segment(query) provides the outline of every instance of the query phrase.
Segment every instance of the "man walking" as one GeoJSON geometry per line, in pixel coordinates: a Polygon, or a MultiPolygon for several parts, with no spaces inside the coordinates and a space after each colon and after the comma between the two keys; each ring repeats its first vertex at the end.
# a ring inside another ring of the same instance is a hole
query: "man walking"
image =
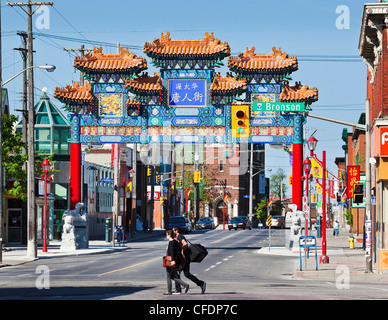
{"type": "MultiPolygon", "coordinates": [[[[204,281],[200,280],[196,277],[190,273],[190,254],[188,248],[188,244],[186,239],[184,235],[180,234],[180,229],[177,225],[173,229],[174,233],[175,231],[177,241],[180,243],[182,248],[183,254],[185,258],[185,265],[183,269],[185,277],[192,281],[198,286],[201,288],[201,293],[204,294],[206,289],[206,284],[204,281]]],[[[176,283],[176,289],[177,293],[181,292],[181,290],[180,285],[176,283]]],[[[182,270],[178,270],[179,275],[182,270]]]]}

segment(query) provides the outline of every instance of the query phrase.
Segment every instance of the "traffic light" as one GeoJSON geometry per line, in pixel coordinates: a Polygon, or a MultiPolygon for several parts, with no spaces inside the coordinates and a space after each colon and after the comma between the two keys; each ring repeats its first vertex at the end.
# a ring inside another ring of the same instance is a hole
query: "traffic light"
{"type": "Polygon", "coordinates": [[[363,184],[361,183],[355,183],[353,186],[353,203],[363,203],[364,194],[363,193],[363,184]]]}
{"type": "Polygon", "coordinates": [[[159,174],[155,176],[155,183],[158,184],[160,183],[160,175],[159,174]]]}
{"type": "Polygon", "coordinates": [[[147,169],[147,176],[150,177],[151,175],[151,169],[149,166],[147,169]]]}
{"type": "Polygon", "coordinates": [[[311,202],[316,203],[317,201],[317,194],[312,194],[311,197],[311,202]]]}
{"type": "Polygon", "coordinates": [[[338,178],[341,182],[342,180],[342,172],[340,169],[338,172],[338,178]]]}
{"type": "Polygon", "coordinates": [[[200,183],[201,175],[201,171],[195,171],[194,174],[194,183],[200,183]]]}
{"type": "Polygon", "coordinates": [[[288,176],[289,180],[289,185],[292,186],[292,175],[290,175],[288,176]]]}
{"type": "Polygon", "coordinates": [[[249,137],[249,106],[247,105],[232,105],[232,137],[249,137]]]}

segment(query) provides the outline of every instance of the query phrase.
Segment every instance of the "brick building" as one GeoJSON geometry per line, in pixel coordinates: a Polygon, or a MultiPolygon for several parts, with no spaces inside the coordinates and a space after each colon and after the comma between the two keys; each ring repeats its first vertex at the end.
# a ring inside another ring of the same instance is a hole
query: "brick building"
{"type": "Polygon", "coordinates": [[[370,104],[370,122],[366,124],[370,126],[371,140],[371,184],[372,192],[376,197],[376,205],[372,206],[371,214],[372,222],[372,250],[375,254],[373,257],[378,271],[388,270],[388,236],[387,232],[388,220],[388,154],[384,149],[386,142],[384,131],[388,129],[388,37],[387,33],[388,29],[388,2],[381,0],[377,3],[372,3],[364,5],[359,44],[359,51],[367,67],[367,98],[370,104]]]}

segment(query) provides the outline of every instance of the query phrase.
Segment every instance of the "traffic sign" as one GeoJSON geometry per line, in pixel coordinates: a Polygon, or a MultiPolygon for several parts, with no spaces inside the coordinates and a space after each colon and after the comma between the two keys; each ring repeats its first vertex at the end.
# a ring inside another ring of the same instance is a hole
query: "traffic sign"
{"type": "Polygon", "coordinates": [[[270,228],[272,225],[272,215],[269,215],[267,219],[267,224],[270,228]]]}
{"type": "Polygon", "coordinates": [[[252,111],[274,111],[293,112],[301,112],[305,111],[305,103],[299,102],[253,102],[252,105],[252,111]]]}
{"type": "Polygon", "coordinates": [[[303,204],[307,204],[308,202],[308,197],[307,196],[303,196],[302,200],[303,204]]]}

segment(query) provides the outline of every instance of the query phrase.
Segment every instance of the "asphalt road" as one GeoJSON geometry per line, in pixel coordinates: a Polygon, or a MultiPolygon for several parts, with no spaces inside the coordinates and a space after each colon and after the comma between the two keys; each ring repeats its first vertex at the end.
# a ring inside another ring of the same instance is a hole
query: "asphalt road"
{"type": "MultiPolygon", "coordinates": [[[[285,299],[317,300],[322,299],[369,299],[371,296],[384,299],[388,298],[388,290],[381,287],[376,290],[377,284],[370,286],[363,284],[352,286],[352,290],[339,290],[331,282],[292,279],[291,276],[298,267],[299,262],[297,257],[262,255],[256,254],[259,248],[268,245],[268,230],[217,230],[207,231],[194,231],[186,237],[193,243],[201,243],[208,249],[209,253],[202,263],[191,263],[191,272],[207,283],[206,293],[202,296],[200,288],[183,276],[184,280],[190,284],[190,289],[187,295],[163,296],[166,289],[166,276],[161,257],[166,253],[167,241],[164,237],[157,237],[129,244],[130,249],[122,252],[96,255],[74,256],[43,259],[18,266],[0,268],[0,300],[38,300],[42,299],[51,300],[157,300],[239,300],[262,299],[278,300],[285,299]]],[[[271,230],[271,245],[276,246],[284,245],[285,230],[271,230]]]]}

